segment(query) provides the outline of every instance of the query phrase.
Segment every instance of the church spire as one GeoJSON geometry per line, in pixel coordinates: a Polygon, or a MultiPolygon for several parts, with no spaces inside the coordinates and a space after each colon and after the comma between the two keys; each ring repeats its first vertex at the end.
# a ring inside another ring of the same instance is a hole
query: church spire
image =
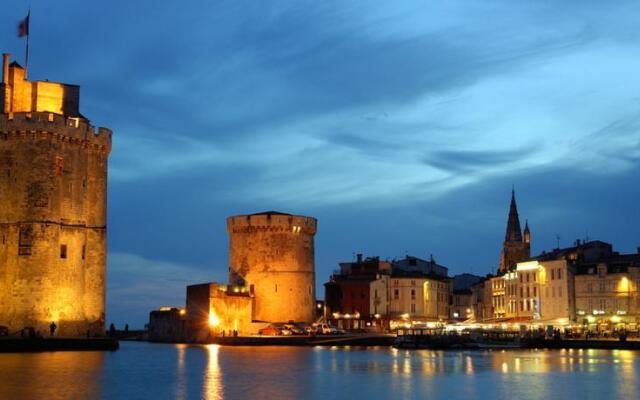
{"type": "Polygon", "coordinates": [[[512,189],[512,194],[509,214],[508,221],[505,238],[505,242],[523,242],[519,218],[517,208],[515,196],[515,191],[516,190],[512,189]]]}
{"type": "Polygon", "coordinates": [[[526,219],[525,226],[523,233],[524,242],[526,243],[530,243],[531,239],[531,235],[530,230],[528,223],[528,219],[527,221],[526,219]]]}

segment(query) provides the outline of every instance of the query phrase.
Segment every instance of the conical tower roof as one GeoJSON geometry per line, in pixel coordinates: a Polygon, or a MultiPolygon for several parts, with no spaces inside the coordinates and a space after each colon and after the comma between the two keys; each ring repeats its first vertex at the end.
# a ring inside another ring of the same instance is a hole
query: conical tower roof
{"type": "Polygon", "coordinates": [[[522,242],[522,235],[515,196],[515,192],[516,191],[512,190],[512,194],[509,214],[506,232],[505,241],[508,242],[522,242]]]}

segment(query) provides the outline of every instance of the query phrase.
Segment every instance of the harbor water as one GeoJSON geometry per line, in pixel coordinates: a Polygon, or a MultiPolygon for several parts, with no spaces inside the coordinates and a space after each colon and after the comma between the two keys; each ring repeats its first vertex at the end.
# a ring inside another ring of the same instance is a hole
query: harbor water
{"type": "Polygon", "coordinates": [[[477,398],[504,399],[572,399],[581,398],[634,399],[640,392],[640,352],[627,350],[539,350],[461,351],[399,350],[386,347],[373,348],[309,347],[221,347],[216,345],[200,346],[124,342],[117,352],[57,352],[22,354],[0,354],[0,399],[398,399],[411,398],[456,400],[477,398]]]}

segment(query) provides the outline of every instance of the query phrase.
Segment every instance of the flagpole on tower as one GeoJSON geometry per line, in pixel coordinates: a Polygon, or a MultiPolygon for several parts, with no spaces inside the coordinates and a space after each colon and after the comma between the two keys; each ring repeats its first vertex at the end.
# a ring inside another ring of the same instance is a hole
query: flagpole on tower
{"type": "Polygon", "coordinates": [[[28,68],[29,62],[28,64],[29,58],[29,47],[30,31],[29,27],[30,21],[30,5],[27,17],[27,33],[26,42],[25,69],[25,79],[29,78],[28,77],[28,68]]]}
{"type": "Polygon", "coordinates": [[[28,72],[29,48],[30,26],[29,28],[30,22],[30,5],[29,8],[28,13],[24,20],[21,21],[18,26],[18,37],[22,37],[26,36],[25,62],[25,79],[27,78],[28,72]]]}

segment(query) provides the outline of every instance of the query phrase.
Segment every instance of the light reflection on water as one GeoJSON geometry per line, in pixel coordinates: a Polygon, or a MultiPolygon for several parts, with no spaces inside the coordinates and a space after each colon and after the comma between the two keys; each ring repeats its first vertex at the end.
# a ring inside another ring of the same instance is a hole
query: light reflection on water
{"type": "Polygon", "coordinates": [[[0,399],[121,399],[237,399],[241,399],[412,398],[446,399],[489,398],[547,399],[551,398],[604,397],[611,399],[634,399],[640,391],[640,353],[632,351],[573,350],[472,351],[458,352],[397,350],[386,348],[221,347],[216,345],[201,346],[122,343],[121,350],[113,353],[81,352],[25,354],[0,354],[0,399]]]}

